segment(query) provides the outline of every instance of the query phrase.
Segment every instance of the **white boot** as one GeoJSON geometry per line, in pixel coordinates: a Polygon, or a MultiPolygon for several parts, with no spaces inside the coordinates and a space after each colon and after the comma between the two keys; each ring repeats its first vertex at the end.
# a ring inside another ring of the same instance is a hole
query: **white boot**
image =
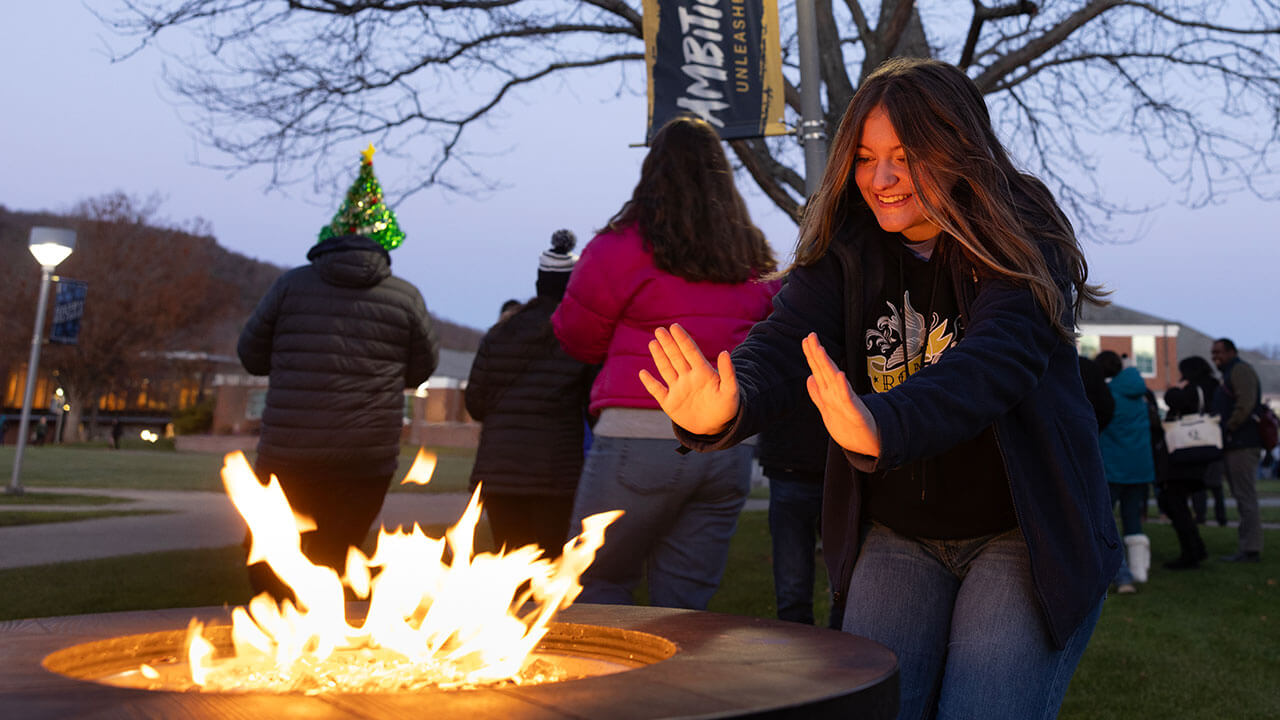
{"type": "Polygon", "coordinates": [[[1126,549],[1128,566],[1135,582],[1143,583],[1147,581],[1151,557],[1149,537],[1144,534],[1133,534],[1123,536],[1126,549]]]}

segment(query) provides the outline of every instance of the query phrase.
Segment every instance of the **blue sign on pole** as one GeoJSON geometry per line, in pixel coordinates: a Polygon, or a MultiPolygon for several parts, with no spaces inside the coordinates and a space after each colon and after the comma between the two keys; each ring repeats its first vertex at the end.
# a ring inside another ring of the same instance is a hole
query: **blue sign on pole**
{"type": "Polygon", "coordinates": [[[77,343],[87,290],[87,283],[73,280],[58,279],[52,327],[48,342],[73,345],[77,343]]]}
{"type": "Polygon", "coordinates": [[[644,0],[642,5],[648,86],[648,119],[646,145],[665,122],[679,115],[697,115],[712,125],[723,140],[792,133],[784,121],[784,93],[777,0],[644,0]]]}

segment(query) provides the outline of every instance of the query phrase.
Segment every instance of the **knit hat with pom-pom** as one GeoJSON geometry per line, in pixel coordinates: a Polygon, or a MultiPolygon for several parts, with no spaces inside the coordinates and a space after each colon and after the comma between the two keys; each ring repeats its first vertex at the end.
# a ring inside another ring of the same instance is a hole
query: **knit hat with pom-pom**
{"type": "Polygon", "coordinates": [[[576,237],[572,231],[565,229],[559,229],[552,234],[550,248],[540,254],[536,287],[538,296],[551,298],[557,301],[563,297],[570,274],[579,257],[571,253],[576,244],[576,237]]]}

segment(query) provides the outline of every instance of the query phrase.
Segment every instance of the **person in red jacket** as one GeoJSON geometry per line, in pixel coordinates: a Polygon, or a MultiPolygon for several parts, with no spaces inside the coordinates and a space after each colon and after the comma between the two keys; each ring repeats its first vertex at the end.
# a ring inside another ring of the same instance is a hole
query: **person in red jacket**
{"type": "Polygon", "coordinates": [[[737,518],[750,489],[752,448],[745,446],[713,455],[681,454],[670,422],[638,380],[639,370],[656,371],[646,345],[657,327],[681,321],[707,353],[732,349],[768,312],[779,283],[761,279],[776,266],[762,232],[752,223],[715,129],[702,120],[684,117],[666,123],[653,139],[633,195],[585,248],[570,278],[565,297],[551,319],[555,333],[569,355],[601,369],[591,389],[589,411],[598,418],[575,500],[570,534],[577,533],[582,517],[617,508],[626,513],[608,529],[605,542],[582,577],[581,602],[631,604],[633,591],[647,569],[649,600],[659,606],[704,609],[720,583],[737,518]]]}

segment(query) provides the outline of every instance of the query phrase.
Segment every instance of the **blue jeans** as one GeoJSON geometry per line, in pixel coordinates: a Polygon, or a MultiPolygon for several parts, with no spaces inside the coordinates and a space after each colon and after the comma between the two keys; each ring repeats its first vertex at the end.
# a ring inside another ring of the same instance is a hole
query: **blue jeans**
{"type": "Polygon", "coordinates": [[[1119,505],[1122,535],[1142,534],[1142,512],[1148,501],[1148,483],[1108,483],[1111,498],[1113,506],[1119,505]]]}
{"type": "Polygon", "coordinates": [[[900,720],[973,718],[1023,720],[1055,718],[1068,685],[1100,614],[1102,600],[1069,638],[1063,650],[1054,649],[1030,577],[1028,550],[1019,529],[975,539],[947,541],[906,538],[876,523],[867,531],[851,580],[843,630],[883,643],[897,654],[900,671],[900,720]]]}
{"type": "Polygon", "coordinates": [[[577,601],[610,604],[632,604],[634,590],[647,570],[649,601],[658,606],[704,610],[721,581],[739,514],[749,492],[753,447],[741,445],[720,452],[677,454],[677,441],[595,436],[575,497],[571,534],[580,533],[582,517],[618,508],[626,512],[606,530],[605,541],[581,579],[583,590],[577,601]]]}
{"type": "MultiPolygon", "coordinates": [[[[1147,502],[1147,483],[1108,483],[1112,505],[1119,505],[1121,531],[1123,535],[1142,534],[1141,513],[1147,502]]],[[[1114,580],[1115,585],[1134,584],[1133,574],[1127,564],[1127,552],[1121,555],[1122,561],[1114,580]]]]}
{"type": "Polygon", "coordinates": [[[765,474],[769,481],[769,495],[768,520],[772,546],[772,564],[778,619],[809,624],[814,624],[813,593],[815,577],[815,550],[821,515],[823,487],[821,472],[814,479],[788,471],[765,468],[765,474]]]}

